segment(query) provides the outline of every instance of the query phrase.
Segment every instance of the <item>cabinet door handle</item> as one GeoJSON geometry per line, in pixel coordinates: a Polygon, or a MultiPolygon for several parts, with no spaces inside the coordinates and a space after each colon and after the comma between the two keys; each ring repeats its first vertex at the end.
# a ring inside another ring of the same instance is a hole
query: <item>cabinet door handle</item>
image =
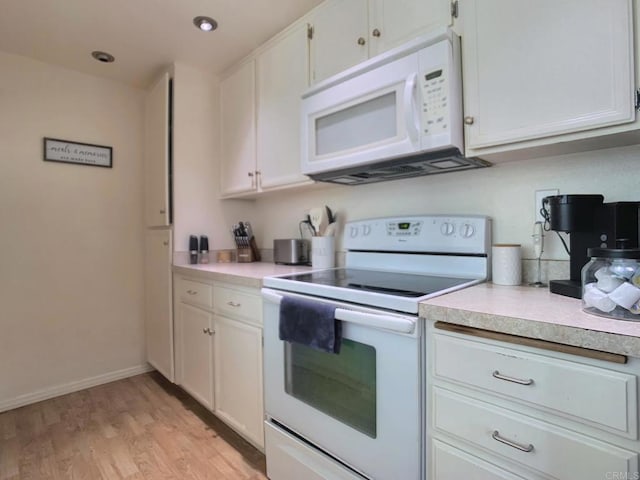
{"type": "Polygon", "coordinates": [[[240,305],[242,304],[238,303],[232,301],[228,301],[230,302],[227,302],[227,306],[228,305],[232,307],[236,307],[235,308],[242,306],[240,305]]]}
{"type": "Polygon", "coordinates": [[[500,436],[499,431],[495,430],[492,434],[492,438],[497,441],[511,447],[527,453],[534,451],[534,446],[531,444],[524,446],[504,438],[500,436]]]}
{"type": "Polygon", "coordinates": [[[204,334],[208,334],[210,333],[210,329],[208,328],[203,328],[203,332],[204,334]]]}
{"type": "Polygon", "coordinates": [[[381,31],[378,29],[376,28],[372,31],[372,35],[375,37],[380,37],[381,35],[381,31]]]}
{"type": "Polygon", "coordinates": [[[364,37],[359,37],[357,41],[357,44],[361,46],[365,45],[366,43],[366,39],[365,41],[364,37]]]}
{"type": "Polygon", "coordinates": [[[497,370],[495,370],[492,374],[493,377],[502,380],[522,385],[531,385],[535,382],[534,381],[533,379],[529,379],[525,380],[512,377],[503,375],[497,370]]]}
{"type": "Polygon", "coordinates": [[[192,295],[196,295],[197,293],[197,291],[189,290],[187,290],[187,294],[192,295]]]}
{"type": "Polygon", "coordinates": [[[166,246],[170,245],[169,244],[169,242],[167,241],[163,241],[163,245],[166,246]]]}
{"type": "Polygon", "coordinates": [[[465,116],[464,119],[464,124],[469,125],[473,125],[475,120],[476,119],[472,116],[465,116]]]}
{"type": "Polygon", "coordinates": [[[166,210],[164,209],[162,209],[160,210],[159,211],[160,214],[165,214],[166,212],[166,210]]]}

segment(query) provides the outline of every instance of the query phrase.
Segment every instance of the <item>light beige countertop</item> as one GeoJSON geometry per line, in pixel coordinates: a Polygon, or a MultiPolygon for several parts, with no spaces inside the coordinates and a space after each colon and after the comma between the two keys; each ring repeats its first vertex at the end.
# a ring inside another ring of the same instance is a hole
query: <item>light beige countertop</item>
{"type": "Polygon", "coordinates": [[[501,286],[490,283],[485,283],[428,300],[420,304],[419,312],[420,316],[429,319],[547,341],[636,357],[640,357],[640,322],[624,321],[595,316],[582,312],[580,300],[550,293],[547,288],[537,288],[522,286],[501,286]]]}
{"type": "Polygon", "coordinates": [[[173,265],[173,272],[194,278],[199,278],[235,284],[237,285],[255,288],[261,288],[263,278],[268,276],[292,274],[310,271],[312,267],[306,266],[292,266],[263,262],[254,262],[250,263],[217,263],[188,265],[173,265]]]}

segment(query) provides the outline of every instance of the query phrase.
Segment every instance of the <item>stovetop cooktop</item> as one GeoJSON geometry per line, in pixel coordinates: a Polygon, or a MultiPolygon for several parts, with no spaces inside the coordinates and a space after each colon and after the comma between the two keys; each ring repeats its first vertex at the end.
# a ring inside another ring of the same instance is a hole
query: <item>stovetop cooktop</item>
{"type": "Polygon", "coordinates": [[[403,297],[412,298],[421,297],[467,283],[469,279],[399,273],[348,268],[339,268],[341,269],[324,270],[286,276],[279,278],[286,280],[355,290],[403,297]]]}

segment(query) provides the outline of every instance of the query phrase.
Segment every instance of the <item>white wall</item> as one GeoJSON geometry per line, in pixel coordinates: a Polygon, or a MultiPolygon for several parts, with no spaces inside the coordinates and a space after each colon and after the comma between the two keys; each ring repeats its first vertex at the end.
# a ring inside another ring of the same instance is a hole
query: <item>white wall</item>
{"type": "MultiPolygon", "coordinates": [[[[371,217],[404,214],[439,213],[488,215],[493,218],[493,243],[521,243],[524,248],[523,256],[532,258],[531,236],[533,227],[535,190],[558,188],[561,193],[602,193],[606,202],[623,201],[640,201],[640,147],[635,146],[555,157],[504,163],[484,169],[422,177],[353,187],[333,186],[320,189],[277,194],[258,200],[256,215],[261,219],[259,240],[261,248],[272,248],[273,238],[298,237],[298,224],[310,207],[328,205],[338,212],[340,222],[371,217]]],[[[569,259],[554,233],[546,233],[544,259],[569,259]]]]}
{"type": "Polygon", "coordinates": [[[142,120],[143,92],[121,84],[0,52],[0,226],[0,409],[79,382],[144,368],[143,303],[142,120]],[[113,169],[42,161],[44,136],[113,147],[113,169]]]}
{"type": "Polygon", "coordinates": [[[188,251],[188,238],[190,234],[209,236],[210,250],[234,248],[230,231],[231,225],[242,220],[253,221],[254,202],[246,200],[219,200],[220,193],[219,170],[220,149],[219,100],[219,79],[184,64],[173,64],[174,94],[174,250],[179,251],[188,251]]]}

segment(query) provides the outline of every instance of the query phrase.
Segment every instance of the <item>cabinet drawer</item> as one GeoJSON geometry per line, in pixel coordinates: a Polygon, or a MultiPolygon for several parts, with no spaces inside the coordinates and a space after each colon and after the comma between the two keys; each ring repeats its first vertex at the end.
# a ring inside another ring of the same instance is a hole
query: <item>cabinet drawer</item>
{"type": "Polygon", "coordinates": [[[262,325],[262,301],[260,296],[251,294],[246,292],[216,285],[214,288],[214,304],[216,312],[231,315],[243,317],[256,324],[262,325]]]}
{"type": "Polygon", "coordinates": [[[211,308],[213,298],[211,285],[184,279],[181,279],[178,283],[178,293],[179,297],[182,302],[204,307],[211,308]]]}
{"type": "Polygon", "coordinates": [[[463,479],[484,480],[524,480],[523,477],[514,475],[456,448],[433,439],[432,443],[431,466],[431,478],[439,480],[459,480],[463,479]]]}
{"type": "Polygon", "coordinates": [[[598,441],[504,409],[436,387],[433,390],[433,424],[435,429],[453,435],[462,441],[470,443],[485,450],[559,480],[603,480],[609,472],[627,473],[622,478],[634,478],[638,468],[638,454],[598,441]]]}
{"type": "Polygon", "coordinates": [[[550,410],[554,413],[571,417],[628,438],[637,439],[637,399],[636,376],[507,348],[436,334],[434,338],[433,369],[435,377],[450,380],[482,389],[550,410]]]}

